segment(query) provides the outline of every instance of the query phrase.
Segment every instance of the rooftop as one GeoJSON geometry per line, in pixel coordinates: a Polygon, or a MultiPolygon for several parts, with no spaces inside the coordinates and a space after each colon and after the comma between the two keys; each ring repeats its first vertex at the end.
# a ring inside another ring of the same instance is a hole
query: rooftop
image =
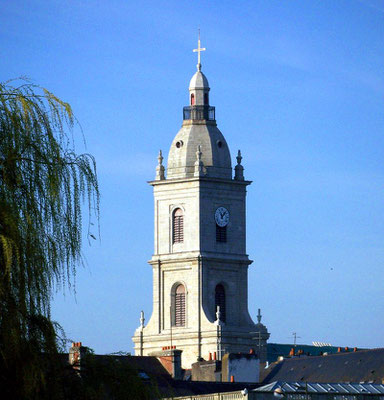
{"type": "Polygon", "coordinates": [[[276,363],[271,364],[268,368],[264,369],[264,378],[262,384],[271,383],[276,381],[291,382],[318,382],[322,383],[335,382],[339,382],[348,383],[352,382],[369,383],[375,383],[380,384],[384,383],[384,348],[377,348],[379,349],[363,350],[354,352],[331,354],[320,356],[299,356],[288,358],[276,363]]]}

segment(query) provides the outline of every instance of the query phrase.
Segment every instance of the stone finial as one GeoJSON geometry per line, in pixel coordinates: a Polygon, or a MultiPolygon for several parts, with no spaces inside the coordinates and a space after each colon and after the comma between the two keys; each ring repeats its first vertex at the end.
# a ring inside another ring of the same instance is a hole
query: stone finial
{"type": "Polygon", "coordinates": [[[242,158],[241,153],[240,149],[239,151],[238,149],[238,154],[236,158],[237,160],[238,165],[242,164],[241,163],[242,158]]]}
{"type": "Polygon", "coordinates": [[[217,306],[216,313],[216,319],[215,324],[218,325],[223,325],[223,321],[222,323],[221,318],[220,306],[217,306]]]}
{"type": "Polygon", "coordinates": [[[143,329],[145,325],[145,322],[144,311],[141,311],[140,316],[140,328],[143,329]]]}
{"type": "Polygon", "coordinates": [[[241,152],[242,151],[238,150],[238,154],[236,158],[237,160],[237,164],[235,167],[235,175],[234,179],[236,180],[243,181],[244,179],[244,168],[241,164],[242,156],[241,157],[241,152]]]}
{"type": "Polygon", "coordinates": [[[261,324],[262,315],[261,314],[261,310],[259,307],[258,312],[257,318],[259,324],[260,322],[261,324]]]}
{"type": "Polygon", "coordinates": [[[216,317],[219,322],[220,320],[221,314],[220,310],[220,306],[217,306],[216,317]]]}
{"type": "Polygon", "coordinates": [[[164,180],[165,178],[165,169],[163,165],[162,166],[163,159],[162,152],[160,149],[158,157],[158,165],[156,168],[156,175],[155,180],[164,180]]]}
{"type": "Polygon", "coordinates": [[[204,170],[204,166],[203,162],[201,158],[202,154],[200,145],[197,146],[196,157],[194,175],[196,177],[204,176],[205,175],[204,170]]]}
{"type": "Polygon", "coordinates": [[[201,152],[201,147],[199,144],[197,147],[196,155],[196,159],[199,163],[201,161],[202,151],[201,152]]]}

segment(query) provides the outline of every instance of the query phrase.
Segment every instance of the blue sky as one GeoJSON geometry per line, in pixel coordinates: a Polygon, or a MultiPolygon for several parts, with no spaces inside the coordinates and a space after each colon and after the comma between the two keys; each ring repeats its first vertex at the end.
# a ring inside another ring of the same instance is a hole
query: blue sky
{"type": "Polygon", "coordinates": [[[182,122],[182,107],[188,103],[188,83],[196,68],[197,27],[201,28],[203,70],[211,86],[211,104],[215,106],[218,126],[227,139],[234,160],[238,148],[242,150],[246,178],[253,181],[248,191],[247,218],[247,251],[253,261],[249,273],[249,310],[255,320],[258,307],[271,334],[270,342],[290,343],[294,331],[300,336],[299,342],[321,341],[343,346],[383,347],[384,278],[384,0],[374,0],[132,1],[125,0],[91,1],[39,1],[3,0],[0,5],[0,81],[26,75],[71,104],[85,134],[87,147],[79,143],[76,151],[92,153],[96,157],[101,191],[101,242],[84,243],[85,268],[79,267],[76,278],[76,295],[69,289],[55,293],[52,314],[63,326],[69,338],[91,347],[98,353],[132,350],[131,337],[139,322],[139,312],[143,309],[148,320],[152,310],[152,271],[147,263],[153,252],[153,203],[151,187],[145,182],[154,178],[158,150],[162,149],[165,155],[182,122]]]}

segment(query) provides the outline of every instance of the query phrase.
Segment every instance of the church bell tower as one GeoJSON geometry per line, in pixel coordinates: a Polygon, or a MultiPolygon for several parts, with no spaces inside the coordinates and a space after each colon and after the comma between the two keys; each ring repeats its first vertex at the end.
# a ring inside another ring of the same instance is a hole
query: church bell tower
{"type": "Polygon", "coordinates": [[[150,182],[154,191],[154,253],[149,263],[153,269],[153,312],[147,326],[142,315],[141,324],[133,337],[136,355],[149,355],[169,346],[182,350],[182,363],[184,368],[188,368],[199,359],[208,359],[209,353],[216,353],[219,360],[226,352],[248,352],[253,348],[263,362],[266,358],[266,344],[269,334],[259,315],[257,325],[252,320],[248,311],[248,267],[252,262],[246,253],[246,188],[251,182],[244,179],[241,152],[237,154],[233,177],[230,151],[223,135],[217,127],[215,116],[215,107],[209,105],[209,82],[201,70],[200,52],[206,49],[200,47],[199,37],[197,70],[189,83],[189,106],[183,108],[183,124],[170,146],[166,174],[161,150],[158,157],[155,180],[150,182]]]}

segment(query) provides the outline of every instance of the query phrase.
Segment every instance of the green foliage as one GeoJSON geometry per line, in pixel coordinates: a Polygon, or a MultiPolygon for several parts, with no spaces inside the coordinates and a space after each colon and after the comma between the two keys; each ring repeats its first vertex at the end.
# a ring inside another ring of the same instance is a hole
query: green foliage
{"type": "Polygon", "coordinates": [[[88,352],[82,360],[81,377],[81,384],[78,385],[76,392],[78,399],[91,400],[100,400],[104,399],[123,400],[148,400],[162,398],[157,388],[157,383],[150,379],[146,382],[140,379],[137,371],[131,367],[124,356],[115,356],[111,355],[101,356],[94,355],[92,352],[88,352]]]}
{"type": "Polygon", "coordinates": [[[53,373],[57,364],[58,339],[59,327],[50,320],[50,302],[53,285],[64,286],[71,283],[75,275],[76,268],[82,261],[81,254],[82,220],[81,203],[86,200],[90,217],[99,215],[99,192],[94,158],[88,154],[76,155],[71,133],[75,121],[71,107],[47,90],[24,81],[17,88],[9,83],[0,84],[0,370],[0,384],[18,391],[17,398],[41,398],[55,380],[48,380],[49,373],[53,373]],[[43,362],[40,353],[44,353],[43,362]]]}

